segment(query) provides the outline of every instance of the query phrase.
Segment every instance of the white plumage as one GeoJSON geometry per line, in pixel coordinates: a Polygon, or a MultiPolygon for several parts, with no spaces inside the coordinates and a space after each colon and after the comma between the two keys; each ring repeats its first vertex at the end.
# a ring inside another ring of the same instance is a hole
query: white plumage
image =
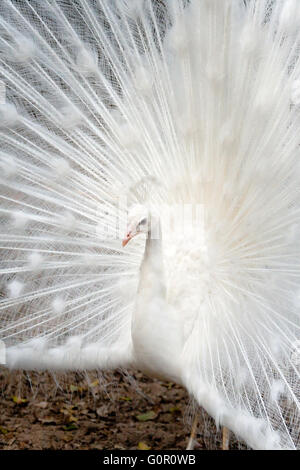
{"type": "Polygon", "coordinates": [[[299,44],[300,4],[295,0],[209,0],[131,1],[79,0],[31,1],[3,0],[0,9],[0,88],[1,268],[0,338],[6,345],[7,365],[12,368],[68,370],[138,366],[145,372],[181,383],[214,418],[253,448],[274,449],[299,447],[300,404],[299,359],[300,224],[299,117],[300,75],[299,44]],[[135,232],[145,233],[125,246],[135,232]],[[194,232],[194,214],[200,215],[194,232]],[[185,209],[185,217],[173,208],[185,209]],[[129,206],[128,229],[125,216],[129,206]]]}

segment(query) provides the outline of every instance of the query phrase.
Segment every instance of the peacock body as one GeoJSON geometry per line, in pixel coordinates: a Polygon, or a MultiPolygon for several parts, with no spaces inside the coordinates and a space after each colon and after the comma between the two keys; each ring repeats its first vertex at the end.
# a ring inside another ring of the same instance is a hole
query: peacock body
{"type": "Polygon", "coordinates": [[[300,6],[298,0],[169,0],[76,1],[50,0],[3,0],[0,7],[0,98],[1,268],[0,337],[6,347],[6,361],[9,368],[69,370],[136,366],[150,374],[180,382],[213,417],[253,448],[299,448],[300,396],[299,365],[300,210],[299,133],[300,75],[299,44],[300,6]],[[149,227],[126,246],[122,246],[128,217],[140,224],[146,218],[158,231],[158,237],[149,237],[149,227]]]}

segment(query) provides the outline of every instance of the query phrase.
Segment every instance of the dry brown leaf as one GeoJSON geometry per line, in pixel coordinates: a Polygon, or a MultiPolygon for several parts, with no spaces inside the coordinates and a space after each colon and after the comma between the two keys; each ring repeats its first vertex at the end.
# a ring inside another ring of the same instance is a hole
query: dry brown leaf
{"type": "Polygon", "coordinates": [[[46,409],[48,406],[48,402],[44,401],[43,401],[39,403],[34,404],[36,405],[35,406],[40,408],[42,409],[46,409]]]}

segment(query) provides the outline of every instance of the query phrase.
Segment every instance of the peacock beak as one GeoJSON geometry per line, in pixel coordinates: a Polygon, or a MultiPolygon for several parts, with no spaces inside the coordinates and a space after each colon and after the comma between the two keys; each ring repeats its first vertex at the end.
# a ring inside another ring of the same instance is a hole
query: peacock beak
{"type": "Polygon", "coordinates": [[[122,241],[122,246],[125,247],[132,238],[137,235],[137,232],[128,232],[126,236],[122,241]]]}
{"type": "Polygon", "coordinates": [[[131,237],[126,237],[126,238],[122,240],[122,247],[125,247],[128,243],[130,241],[131,237]]]}

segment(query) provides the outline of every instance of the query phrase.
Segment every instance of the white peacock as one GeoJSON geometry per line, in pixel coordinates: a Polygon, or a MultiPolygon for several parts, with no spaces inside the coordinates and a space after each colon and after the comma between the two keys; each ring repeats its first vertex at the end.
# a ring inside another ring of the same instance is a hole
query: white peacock
{"type": "Polygon", "coordinates": [[[299,240],[300,227],[299,148],[300,5],[298,1],[240,0],[119,0],[33,1],[2,0],[0,7],[0,77],[2,81],[0,110],[1,220],[1,266],[0,339],[5,343],[8,368],[69,370],[137,367],[150,374],[180,383],[213,418],[255,449],[299,448],[300,398],[299,364],[295,357],[295,345],[300,339],[299,291],[300,271],[299,240]],[[202,207],[202,233],[196,235],[179,219],[169,224],[162,206],[202,207]],[[118,201],[126,194],[130,201],[127,232],[124,226],[126,215],[118,201]],[[122,247],[120,232],[126,231],[122,247]]]}

